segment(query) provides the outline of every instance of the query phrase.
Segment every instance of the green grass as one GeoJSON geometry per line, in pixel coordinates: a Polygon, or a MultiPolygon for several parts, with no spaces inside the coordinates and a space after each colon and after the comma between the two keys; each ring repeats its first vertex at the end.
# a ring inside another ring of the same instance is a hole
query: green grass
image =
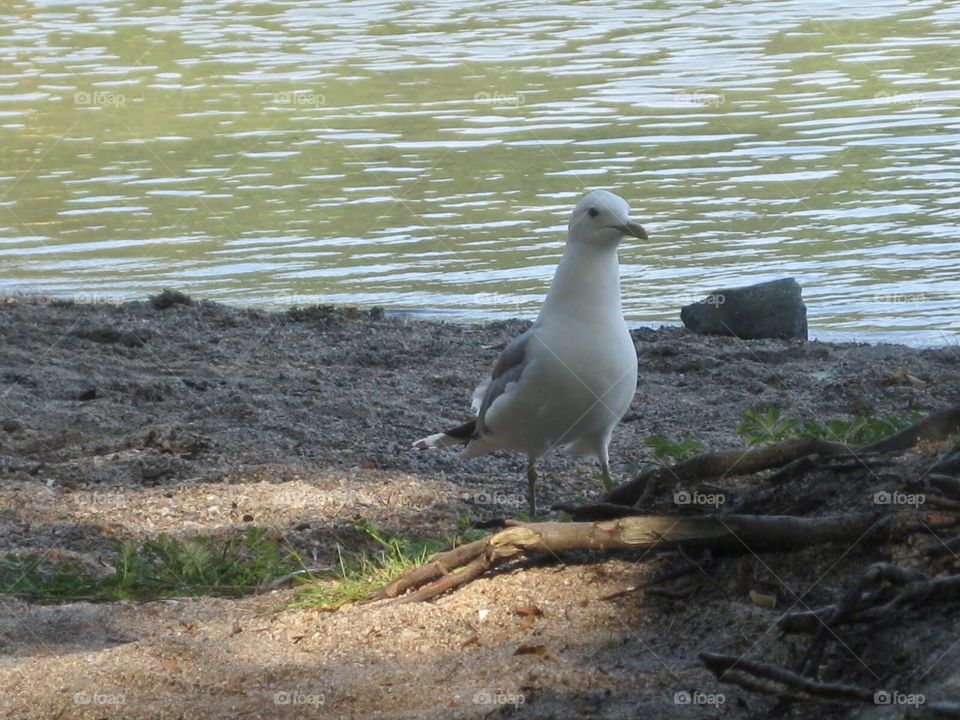
{"type": "Polygon", "coordinates": [[[165,535],[139,545],[117,544],[111,573],[99,577],[78,561],[41,555],[21,556],[7,554],[0,562],[0,592],[35,602],[105,601],[128,600],[145,601],[177,596],[194,596],[209,595],[235,597],[251,594],[264,589],[272,582],[304,567],[300,557],[279,541],[268,536],[265,530],[253,528],[241,537],[225,541],[202,537],[180,540],[165,535]]]}
{"type": "Polygon", "coordinates": [[[749,411],[744,413],[742,422],[738,427],[738,433],[746,439],[748,446],[773,443],[795,438],[817,438],[852,445],[865,445],[878,441],[907,427],[923,417],[922,413],[914,413],[906,417],[889,416],[885,417],[875,417],[855,416],[848,420],[830,420],[822,424],[812,420],[800,421],[799,419],[783,417],[779,409],[771,408],[765,412],[749,411]]]}
{"type": "Polygon", "coordinates": [[[290,607],[336,607],[368,596],[405,570],[423,563],[433,554],[454,544],[475,540],[486,534],[471,527],[471,518],[460,519],[459,532],[451,538],[419,540],[393,535],[365,522],[355,525],[377,544],[377,550],[348,550],[338,545],[338,568],[319,575],[310,575],[298,554],[262,529],[251,529],[244,536],[224,541],[201,536],[183,540],[164,535],[139,545],[117,544],[109,573],[98,574],[78,560],[47,555],[6,555],[0,559],[0,592],[33,602],[50,603],[81,601],[146,601],[178,596],[206,596],[239,597],[260,592],[288,579],[297,579],[302,585],[290,607]]]}
{"type": "MultiPolygon", "coordinates": [[[[346,603],[362,599],[379,589],[405,570],[423,564],[433,554],[449,547],[453,544],[452,540],[422,539],[412,539],[390,534],[370,524],[364,523],[356,525],[379,545],[376,551],[349,552],[338,546],[339,566],[324,578],[314,578],[307,581],[292,606],[297,607],[319,607],[327,609],[335,609],[346,603]]],[[[462,518],[460,522],[461,541],[475,539],[484,533],[469,528],[469,518],[462,518]]]]}

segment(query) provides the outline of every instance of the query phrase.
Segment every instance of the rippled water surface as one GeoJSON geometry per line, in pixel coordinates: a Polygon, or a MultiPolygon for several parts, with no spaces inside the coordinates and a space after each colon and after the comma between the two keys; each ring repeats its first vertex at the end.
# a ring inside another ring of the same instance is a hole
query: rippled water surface
{"type": "Polygon", "coordinates": [[[712,289],[792,275],[803,284],[814,336],[855,336],[934,344],[957,341],[960,325],[960,2],[891,1],[882,3],[773,0],[769,2],[346,2],[13,2],[0,13],[0,294],[41,293],[105,300],[139,297],[167,286],[227,302],[266,305],[319,302],[371,305],[466,320],[535,315],[560,251],[568,212],[586,188],[607,187],[627,197],[651,238],[622,247],[625,310],[632,324],[677,323],[679,307],[712,289]]]}

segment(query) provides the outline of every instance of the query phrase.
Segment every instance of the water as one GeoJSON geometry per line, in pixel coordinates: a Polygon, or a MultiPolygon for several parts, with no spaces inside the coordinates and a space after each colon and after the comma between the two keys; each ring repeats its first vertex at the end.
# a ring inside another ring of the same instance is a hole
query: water
{"type": "Polygon", "coordinates": [[[613,189],[628,199],[651,240],[622,247],[625,313],[633,324],[678,323],[680,306],[718,288],[794,275],[803,286],[813,335],[932,344],[957,341],[960,327],[960,3],[914,0],[845,3],[783,0],[737,3],[658,0],[644,3],[506,2],[193,2],[165,7],[137,0],[93,3],[13,0],[0,15],[0,294],[39,293],[109,301],[139,297],[167,286],[226,302],[271,306],[317,302],[356,304],[465,320],[535,315],[561,249],[566,217],[578,197],[594,186],[613,189]]]}

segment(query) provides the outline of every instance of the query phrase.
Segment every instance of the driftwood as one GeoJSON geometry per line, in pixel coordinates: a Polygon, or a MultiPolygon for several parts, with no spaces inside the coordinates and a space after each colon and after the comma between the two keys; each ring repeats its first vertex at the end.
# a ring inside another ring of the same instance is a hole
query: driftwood
{"type": "Polygon", "coordinates": [[[517,524],[491,536],[433,556],[425,565],[409,569],[368,600],[399,598],[407,602],[423,601],[470,582],[493,568],[508,562],[540,556],[554,556],[573,550],[618,551],[636,551],[663,550],[679,547],[686,549],[710,548],[730,552],[765,552],[781,549],[796,549],[818,544],[883,536],[890,522],[877,513],[854,513],[839,516],[819,518],[737,515],[695,517],[641,516],[591,523],[565,523],[553,522],[517,524]]]}

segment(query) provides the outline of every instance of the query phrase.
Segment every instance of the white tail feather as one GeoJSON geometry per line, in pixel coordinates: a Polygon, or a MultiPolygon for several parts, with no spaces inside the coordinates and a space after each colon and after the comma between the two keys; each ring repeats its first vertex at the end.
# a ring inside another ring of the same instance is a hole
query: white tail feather
{"type": "Polygon", "coordinates": [[[454,445],[463,444],[464,440],[452,437],[444,433],[437,433],[416,441],[413,445],[414,448],[423,449],[442,447],[454,445]]]}

